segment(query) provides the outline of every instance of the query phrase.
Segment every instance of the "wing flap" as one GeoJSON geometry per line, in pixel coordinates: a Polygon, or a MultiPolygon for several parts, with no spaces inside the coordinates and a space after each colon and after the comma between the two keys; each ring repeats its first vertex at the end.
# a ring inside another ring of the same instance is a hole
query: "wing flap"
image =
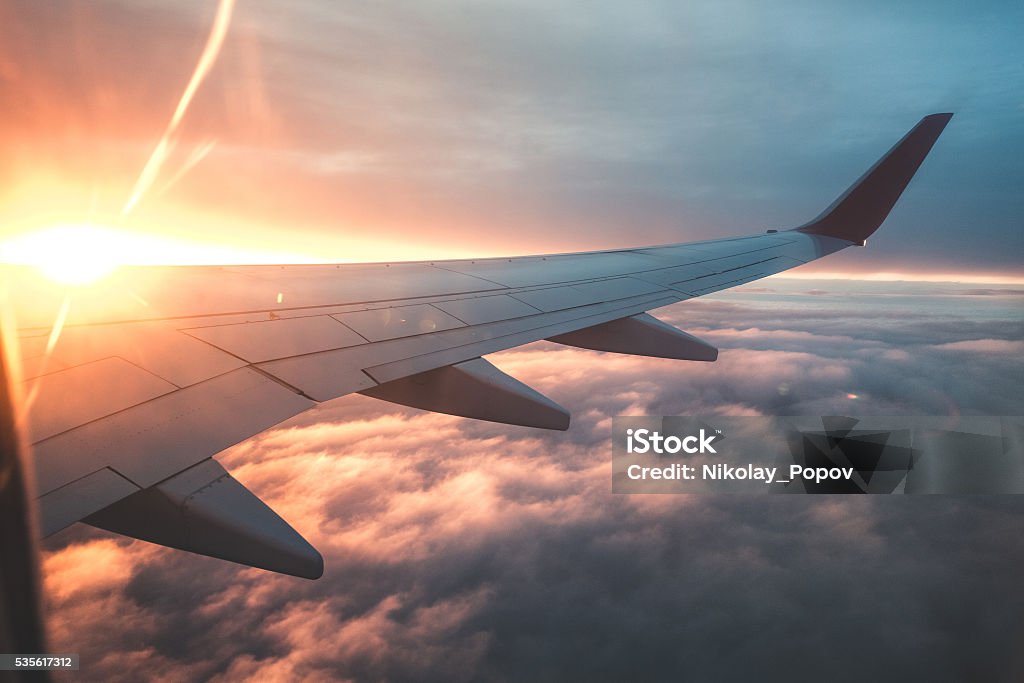
{"type": "Polygon", "coordinates": [[[148,487],[292,416],[313,406],[313,402],[250,368],[242,368],[205,382],[173,392],[36,443],[33,447],[37,468],[36,485],[39,493],[44,494],[108,465],[141,488],[148,487]]]}
{"type": "Polygon", "coordinates": [[[28,421],[30,442],[37,442],[67,430],[131,407],[176,390],[174,385],[118,357],[108,357],[103,359],[37,377],[26,383],[25,392],[29,399],[28,421]]]}
{"type": "Polygon", "coordinates": [[[388,382],[360,392],[364,395],[404,405],[442,413],[500,423],[565,431],[569,425],[570,417],[569,412],[545,396],[500,370],[482,358],[477,358],[388,382]]]}
{"type": "Polygon", "coordinates": [[[40,529],[44,537],[52,534],[87,516],[140,490],[139,487],[109,468],[104,467],[47,494],[39,498],[40,514],[40,529]]]}
{"type": "Polygon", "coordinates": [[[94,362],[101,359],[116,356],[153,374],[178,387],[188,386],[243,366],[245,362],[210,345],[182,333],[172,325],[161,322],[94,326],[65,326],[56,339],[52,350],[47,356],[47,362],[73,366],[94,362]]]}
{"type": "Polygon", "coordinates": [[[296,388],[317,401],[325,401],[382,383],[467,360],[562,333],[673,303],[683,298],[679,293],[672,293],[667,296],[657,294],[641,296],[626,300],[589,305],[566,310],[413,336],[262,363],[258,367],[264,372],[296,388]]]}
{"type": "Polygon", "coordinates": [[[461,339],[447,339],[447,344],[436,350],[419,355],[400,358],[366,368],[366,373],[381,383],[447,365],[544,339],[548,337],[675,303],[681,299],[680,295],[662,296],[656,294],[633,298],[629,300],[599,304],[538,316],[536,321],[531,318],[526,325],[514,325],[509,321],[482,326],[480,330],[467,330],[461,339]]]}
{"type": "Polygon", "coordinates": [[[214,460],[208,459],[155,486],[136,492],[82,520],[91,525],[134,538],[203,555],[299,577],[315,579],[323,574],[323,559],[319,552],[275,512],[230,475],[214,460]]]}

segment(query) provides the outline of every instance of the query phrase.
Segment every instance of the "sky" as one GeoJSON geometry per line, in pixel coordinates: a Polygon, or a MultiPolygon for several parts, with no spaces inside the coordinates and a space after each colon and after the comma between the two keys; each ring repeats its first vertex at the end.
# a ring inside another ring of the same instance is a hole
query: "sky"
{"type": "Polygon", "coordinates": [[[485,680],[619,680],[663,675],[690,680],[1021,680],[1020,618],[1023,504],[1014,497],[813,497],[617,496],[610,493],[610,423],[621,414],[1022,415],[1023,287],[1021,280],[1024,150],[1024,7],[1020,3],[904,2],[388,2],[242,1],[230,7],[221,44],[197,72],[219,11],[217,2],[7,2],[0,5],[0,244],[23,237],[45,258],[69,244],[143,261],[212,262],[399,260],[603,249],[716,238],[795,226],[813,218],[926,113],[950,110],[957,115],[868,249],[850,249],[795,272],[846,279],[769,280],[657,311],[658,316],[722,348],[716,364],[685,363],[572,350],[542,341],[488,359],[573,411],[569,432],[547,433],[430,414],[350,395],[222,453],[220,462],[324,552],[327,573],[313,583],[162,548],[77,525],[47,540],[43,566],[54,651],[79,651],[87,675],[104,681],[485,680]],[[106,241],[83,245],[62,230],[86,224],[103,229],[106,241]],[[871,281],[883,274],[908,280],[972,280],[972,284],[871,281]]]}
{"type": "Polygon", "coordinates": [[[1024,180],[1024,48],[1019,40],[1024,8],[1013,2],[651,2],[627,3],[415,1],[356,3],[242,1],[232,8],[220,48],[181,117],[150,187],[123,213],[200,60],[218,8],[217,2],[14,2],[0,9],[5,38],[0,45],[0,226],[10,236],[83,221],[164,242],[117,241],[127,259],[189,261],[387,260],[591,250],[730,236],[798,225],[815,216],[925,114],[940,110],[957,114],[870,249],[838,255],[804,272],[1020,275],[1024,180]]]}
{"type": "Polygon", "coordinates": [[[43,563],[54,650],[79,652],[84,676],[106,681],[364,681],[641,680],[1018,681],[1023,675],[1020,566],[1024,563],[1024,505],[1019,496],[864,496],[612,495],[610,423],[614,415],[664,414],[867,415],[1019,415],[1023,413],[1024,289],[1010,287],[788,280],[734,290],[660,309],[657,314],[722,348],[716,363],[691,363],[575,350],[544,341],[488,357],[493,363],[572,410],[573,424],[567,433],[504,426],[418,411],[356,395],[322,406],[218,457],[228,470],[305,535],[325,555],[325,575],[315,583],[200,557],[77,525],[48,539],[43,563]]]}

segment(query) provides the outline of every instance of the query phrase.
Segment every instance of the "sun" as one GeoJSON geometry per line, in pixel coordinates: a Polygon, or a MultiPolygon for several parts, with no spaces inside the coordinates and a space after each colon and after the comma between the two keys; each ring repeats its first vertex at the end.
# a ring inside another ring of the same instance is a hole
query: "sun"
{"type": "Polygon", "coordinates": [[[35,265],[49,278],[65,285],[82,285],[94,282],[113,272],[122,262],[118,242],[118,235],[115,231],[88,224],[69,224],[50,227],[16,236],[0,244],[0,260],[9,263],[35,265]]]}
{"type": "Polygon", "coordinates": [[[182,238],[160,232],[118,228],[90,223],[62,223],[18,233],[0,241],[0,263],[35,266],[47,279],[65,286],[87,286],[100,280],[106,281],[113,272],[123,266],[213,265],[317,263],[323,260],[303,253],[245,248],[236,245],[182,238]]]}

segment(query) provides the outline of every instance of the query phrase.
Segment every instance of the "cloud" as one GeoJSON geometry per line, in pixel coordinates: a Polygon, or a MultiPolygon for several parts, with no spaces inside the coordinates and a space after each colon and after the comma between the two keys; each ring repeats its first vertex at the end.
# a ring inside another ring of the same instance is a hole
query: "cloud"
{"type": "Polygon", "coordinates": [[[343,398],[229,450],[219,458],[231,472],[300,530],[325,556],[326,576],[311,583],[74,527],[51,540],[45,568],[55,649],[81,652],[83,671],[97,680],[126,681],[144,677],[230,681],[352,680],[607,680],[669,678],[736,680],[778,676],[812,680],[1012,680],[1024,674],[1018,643],[1024,635],[1016,608],[1024,545],[1016,541],[1023,509],[1016,497],[837,497],[616,496],[609,493],[609,418],[624,413],[870,414],[963,412],[1021,414],[1019,359],[971,340],[1022,341],[1024,334],[1000,323],[1018,302],[988,312],[952,305],[957,295],[937,294],[902,317],[902,285],[889,285],[885,298],[853,288],[846,304],[826,310],[802,283],[780,284],[772,290],[723,294],[659,311],[666,320],[695,322],[704,337],[724,347],[716,364],[684,363],[575,350],[544,342],[493,356],[494,363],[574,410],[573,425],[566,433],[546,433],[432,414],[357,396],[343,398]]]}
{"type": "Polygon", "coordinates": [[[966,341],[953,342],[937,345],[938,349],[954,351],[963,351],[973,353],[996,354],[1012,354],[1018,358],[1024,355],[1024,342],[1018,342],[1006,340],[990,339],[978,339],[966,341]]]}

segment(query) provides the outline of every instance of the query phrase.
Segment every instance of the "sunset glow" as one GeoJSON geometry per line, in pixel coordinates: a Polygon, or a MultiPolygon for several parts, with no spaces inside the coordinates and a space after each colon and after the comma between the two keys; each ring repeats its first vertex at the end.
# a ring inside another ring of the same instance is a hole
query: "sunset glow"
{"type": "Polygon", "coordinates": [[[132,265],[232,265],[250,263],[308,263],[314,260],[302,254],[244,249],[219,244],[177,239],[165,235],[142,233],[83,223],[59,225],[21,233],[0,242],[0,262],[36,266],[51,280],[68,285],[84,285],[100,280],[121,266],[132,265]]]}
{"type": "Polygon", "coordinates": [[[59,681],[259,683],[408,680],[971,680],[1024,681],[1024,585],[1024,406],[1024,127],[1022,2],[608,2],[445,2],[0,1],[0,478],[0,654],[0,682],[39,667],[59,681]],[[630,454],[623,417],[652,429],[630,454]]]}
{"type": "MultiPolygon", "coordinates": [[[[50,280],[67,285],[84,285],[100,280],[121,266],[134,265],[240,265],[245,264],[351,262],[388,260],[399,261],[466,257],[462,249],[440,250],[398,249],[391,260],[371,248],[344,250],[344,243],[329,242],[320,254],[274,249],[273,239],[265,237],[257,248],[245,248],[220,242],[198,240],[191,233],[181,237],[159,232],[144,232],[131,228],[119,228],[82,222],[66,223],[19,232],[0,241],[0,263],[37,266],[50,280]],[[354,254],[358,258],[341,258],[339,252],[354,254]]],[[[940,282],[1016,285],[1024,284],[1024,279],[1000,273],[902,272],[822,272],[802,269],[775,275],[772,279],[940,282]]],[[[520,252],[487,254],[491,256],[521,256],[532,250],[524,249],[520,252]]]]}
{"type": "Polygon", "coordinates": [[[92,282],[112,272],[118,266],[122,244],[115,233],[88,225],[64,225],[29,233],[7,241],[0,245],[0,257],[6,262],[34,265],[50,278],[64,284],[83,284],[92,282]]]}

